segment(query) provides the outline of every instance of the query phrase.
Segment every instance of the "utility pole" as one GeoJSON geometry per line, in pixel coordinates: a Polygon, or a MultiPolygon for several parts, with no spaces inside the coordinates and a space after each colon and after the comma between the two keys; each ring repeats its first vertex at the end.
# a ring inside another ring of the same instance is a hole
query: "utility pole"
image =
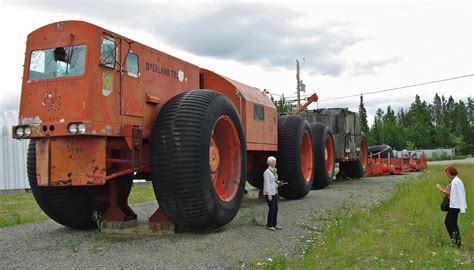
{"type": "Polygon", "coordinates": [[[298,110],[301,106],[300,105],[300,69],[299,62],[300,61],[296,60],[297,66],[296,65],[297,71],[296,75],[297,83],[297,108],[298,110]]]}

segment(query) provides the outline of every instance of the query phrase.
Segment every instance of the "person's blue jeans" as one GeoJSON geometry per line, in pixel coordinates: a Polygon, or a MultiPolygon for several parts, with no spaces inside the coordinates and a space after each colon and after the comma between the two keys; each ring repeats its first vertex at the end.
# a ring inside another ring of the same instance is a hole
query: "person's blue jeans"
{"type": "Polygon", "coordinates": [[[270,201],[267,200],[268,206],[269,208],[267,220],[267,227],[275,227],[277,224],[278,205],[278,195],[272,195],[272,200],[270,201]]]}

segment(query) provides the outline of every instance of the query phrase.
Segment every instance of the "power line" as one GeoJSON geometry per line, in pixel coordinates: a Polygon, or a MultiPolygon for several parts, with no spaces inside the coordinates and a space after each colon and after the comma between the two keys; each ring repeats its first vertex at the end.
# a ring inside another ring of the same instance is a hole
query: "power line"
{"type": "Polygon", "coordinates": [[[360,95],[367,95],[385,92],[393,91],[408,88],[425,85],[437,83],[447,81],[459,79],[474,76],[474,74],[468,74],[466,75],[449,78],[433,81],[404,86],[399,87],[380,90],[367,92],[354,95],[345,96],[334,98],[322,100],[317,101],[319,102],[323,102],[336,100],[355,97],[360,97],[360,95]]]}

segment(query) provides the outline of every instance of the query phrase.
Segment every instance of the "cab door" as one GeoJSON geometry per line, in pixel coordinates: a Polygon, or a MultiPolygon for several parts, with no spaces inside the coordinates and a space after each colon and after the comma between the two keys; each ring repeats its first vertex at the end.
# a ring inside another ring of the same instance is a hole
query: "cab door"
{"type": "Polygon", "coordinates": [[[142,88],[142,72],[140,69],[140,57],[142,54],[142,47],[135,43],[128,43],[124,40],[122,40],[121,45],[123,70],[122,73],[122,82],[123,104],[124,115],[132,116],[143,117],[143,108],[145,99],[144,92],[142,88]]]}

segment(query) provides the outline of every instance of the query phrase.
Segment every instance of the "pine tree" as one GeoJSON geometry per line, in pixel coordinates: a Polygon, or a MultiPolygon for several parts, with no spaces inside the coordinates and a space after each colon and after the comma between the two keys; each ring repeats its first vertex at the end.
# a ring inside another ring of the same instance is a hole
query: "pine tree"
{"type": "Polygon", "coordinates": [[[376,113],[372,127],[371,132],[370,131],[372,140],[370,143],[374,145],[385,144],[384,133],[383,120],[384,112],[383,110],[379,108],[376,113]]]}
{"type": "Polygon", "coordinates": [[[367,118],[367,112],[364,105],[363,97],[361,94],[360,99],[359,112],[360,118],[361,130],[366,134],[370,133],[369,132],[369,128],[367,118]]]}
{"type": "Polygon", "coordinates": [[[450,96],[447,101],[444,107],[443,115],[444,121],[444,125],[452,130],[453,128],[453,118],[454,106],[455,102],[452,96],[450,96]]]}
{"type": "Polygon", "coordinates": [[[430,107],[425,101],[421,101],[420,96],[416,95],[415,100],[410,106],[408,113],[407,137],[408,141],[413,142],[416,148],[423,148],[425,149],[433,147],[434,144],[432,139],[433,127],[431,116],[431,112],[430,107]]]}
{"type": "Polygon", "coordinates": [[[443,125],[443,106],[442,101],[439,95],[436,93],[433,101],[432,108],[432,117],[434,122],[433,124],[437,127],[443,125]]]}

